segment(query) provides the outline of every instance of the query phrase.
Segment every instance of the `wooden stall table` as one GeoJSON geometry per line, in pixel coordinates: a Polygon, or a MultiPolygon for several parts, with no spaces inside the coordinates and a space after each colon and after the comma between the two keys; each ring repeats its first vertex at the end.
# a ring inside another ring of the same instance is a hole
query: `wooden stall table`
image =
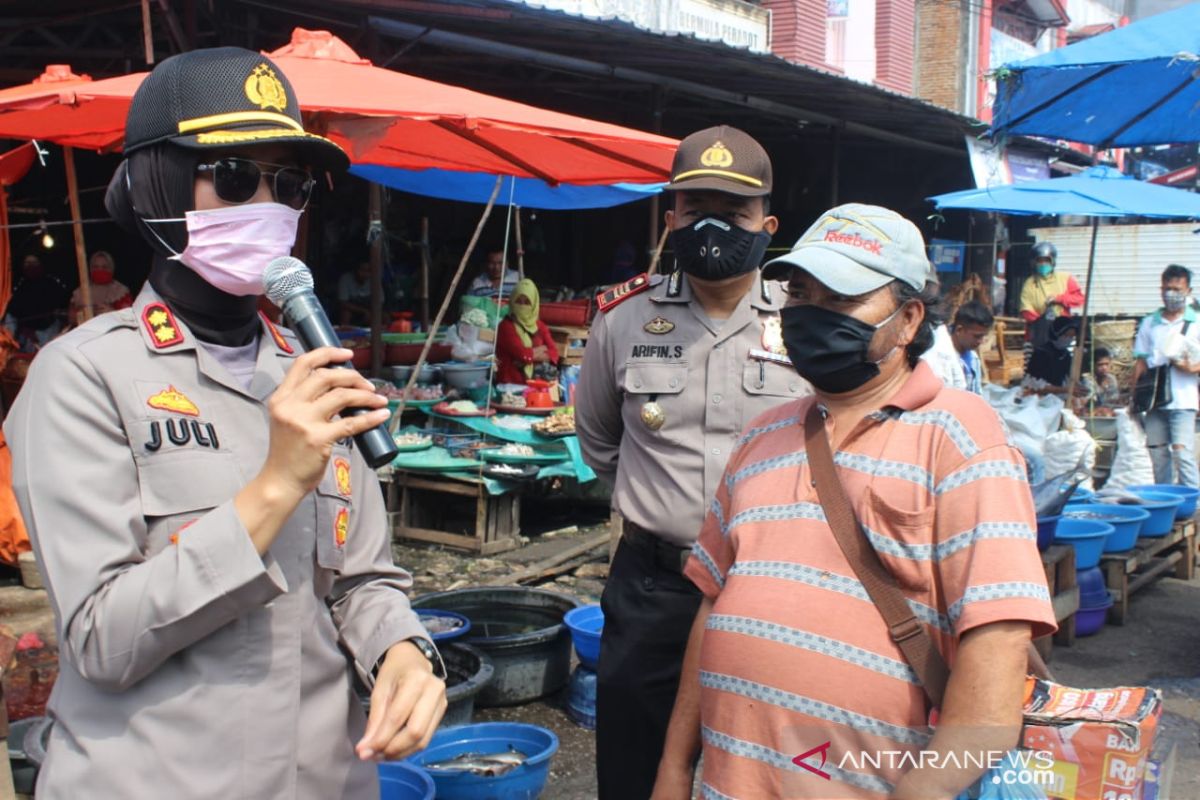
{"type": "Polygon", "coordinates": [[[1072,646],[1075,641],[1075,615],[1080,606],[1080,596],[1076,578],[1074,548],[1063,545],[1051,545],[1041,556],[1058,630],[1053,636],[1041,636],[1033,642],[1044,659],[1048,661],[1053,644],[1072,646]]]}
{"type": "Polygon", "coordinates": [[[1194,519],[1176,523],[1170,534],[1160,537],[1140,538],[1133,549],[1122,553],[1106,554],[1102,556],[1100,565],[1104,572],[1107,587],[1113,596],[1114,604],[1110,612],[1109,621],[1116,625],[1124,624],[1131,595],[1157,578],[1173,570],[1175,577],[1188,581],[1195,575],[1195,524],[1194,519]]]}
{"type": "Polygon", "coordinates": [[[514,492],[498,495],[491,494],[483,480],[456,475],[421,474],[413,471],[394,470],[389,490],[389,509],[398,506],[398,510],[389,513],[393,534],[398,537],[462,548],[487,556],[519,547],[520,493],[514,492]]]}

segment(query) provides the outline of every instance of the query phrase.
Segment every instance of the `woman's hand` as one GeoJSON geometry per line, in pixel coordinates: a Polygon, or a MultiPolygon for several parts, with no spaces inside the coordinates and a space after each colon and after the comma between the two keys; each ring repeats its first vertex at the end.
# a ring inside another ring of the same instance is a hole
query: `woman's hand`
{"type": "Polygon", "coordinates": [[[542,345],[532,347],[533,355],[533,359],[535,363],[548,363],[549,361],[548,351],[546,347],[542,345]]]}
{"type": "Polygon", "coordinates": [[[445,683],[434,675],[431,663],[412,642],[405,641],[391,647],[379,670],[371,697],[369,717],[365,733],[355,747],[360,760],[399,760],[427,746],[447,707],[445,683]]]}
{"type": "Polygon", "coordinates": [[[297,358],[267,404],[270,415],[270,446],[262,474],[282,486],[303,496],[315,488],[325,471],[335,442],[373,428],[387,420],[386,398],[376,393],[372,384],[353,369],[332,368],[328,365],[349,362],[353,354],[350,350],[339,348],[320,348],[297,358]],[[370,413],[354,416],[337,417],[344,410],[351,407],[376,409],[370,413]]]}

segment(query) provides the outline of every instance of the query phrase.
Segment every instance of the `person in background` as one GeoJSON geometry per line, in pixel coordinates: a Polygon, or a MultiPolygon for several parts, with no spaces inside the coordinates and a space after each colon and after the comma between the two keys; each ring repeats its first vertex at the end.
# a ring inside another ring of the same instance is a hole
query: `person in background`
{"type": "Polygon", "coordinates": [[[534,377],[549,376],[549,370],[557,365],[559,354],[548,327],[539,317],[540,302],[538,289],[531,279],[523,279],[516,284],[510,301],[508,315],[499,322],[496,335],[496,366],[495,383],[522,384],[534,377]]]}
{"type": "Polygon", "coordinates": [[[1092,356],[1093,372],[1084,375],[1085,386],[1089,394],[1089,401],[1097,407],[1107,409],[1115,409],[1123,406],[1123,393],[1119,382],[1112,372],[1112,356],[1110,351],[1103,347],[1095,347],[1092,356]]]}
{"type": "Polygon", "coordinates": [[[665,219],[675,266],[670,276],[640,276],[600,294],[575,396],[578,439],[585,460],[612,489],[612,504],[621,519],[620,539],[601,600],[605,619],[597,677],[596,752],[599,800],[643,800],[651,794],[683,662],[689,627],[702,595],[680,572],[720,481],[723,467],[749,420],[776,404],[809,393],[809,386],[789,367],[781,336],[778,310],[784,299],[778,286],[762,279],[759,267],[779,220],[768,213],[773,170],[765,149],[747,133],[724,125],[693,133],[681,141],[673,161],[665,219]]]}
{"type": "Polygon", "coordinates": [[[993,329],[994,317],[991,311],[982,303],[971,301],[959,307],[950,330],[952,343],[962,366],[967,391],[982,395],[983,374],[982,365],[978,350],[987,336],[993,329]]]}
{"type": "MultiPolygon", "coordinates": [[[[89,261],[90,292],[93,316],[128,307],[132,305],[133,300],[129,288],[115,279],[115,262],[109,253],[101,250],[93,253],[89,261]]],[[[83,309],[83,290],[79,286],[71,295],[69,309],[69,322],[72,326],[78,324],[80,314],[83,309]]]]}
{"type": "Polygon", "coordinates": [[[1057,248],[1049,242],[1041,242],[1033,247],[1033,262],[1034,272],[1023,284],[1020,301],[1020,313],[1027,323],[1033,323],[1044,317],[1050,321],[1058,316],[1070,316],[1074,310],[1084,305],[1084,293],[1073,276],[1056,270],[1057,248]]]}
{"type": "MultiPolygon", "coordinates": [[[[1035,393],[1065,395],[1070,377],[1073,357],[1072,348],[1077,340],[1079,325],[1079,320],[1075,318],[1059,317],[1051,322],[1049,328],[1049,340],[1034,350],[1025,373],[1026,380],[1035,393]]],[[[1080,394],[1085,391],[1081,385],[1076,389],[1080,394]]]]}
{"type": "Polygon", "coordinates": [[[1036,544],[1036,520],[1022,457],[1009,443],[1000,417],[978,396],[946,389],[919,356],[933,341],[927,313],[934,298],[922,236],[913,224],[889,209],[854,204],[829,210],[804,234],[790,253],[766,265],[765,277],[787,279],[789,300],[782,312],[783,341],[797,374],[812,384],[817,396],[785,403],[754,419],[727,465],[684,573],[704,594],[692,631],[653,800],[691,799],[695,758],[702,749],[701,797],[710,798],[931,798],[950,800],[980,777],[980,752],[1007,752],[1019,739],[1030,638],[1054,632],[1055,618],[1036,544]],[[815,484],[805,436],[814,409],[854,515],[950,671],[935,731],[929,738],[929,709],[920,680],[835,537],[815,484]],[[840,755],[853,751],[895,751],[906,758],[847,763],[840,755]],[[807,754],[804,764],[824,768],[826,781],[800,770],[795,760],[807,754]],[[813,749],[822,742],[833,743],[828,760],[813,749]],[[940,754],[931,768],[917,751],[940,754]]]}
{"type": "Polygon", "coordinates": [[[369,325],[371,321],[370,311],[371,301],[370,261],[363,259],[357,263],[354,270],[343,274],[338,281],[337,295],[338,299],[339,324],[347,326],[352,325],[369,325]]]}
{"type": "Polygon", "coordinates": [[[1191,292],[1191,270],[1173,263],[1165,269],[1161,278],[1162,307],[1141,321],[1134,342],[1135,363],[1131,381],[1133,387],[1148,369],[1170,364],[1169,377],[1172,400],[1165,408],[1156,408],[1144,415],[1143,422],[1157,483],[1175,483],[1196,488],[1200,483],[1194,447],[1197,411],[1200,407],[1200,360],[1194,356],[1200,347],[1200,326],[1196,312],[1189,303],[1191,292]]]}
{"type": "Polygon", "coordinates": [[[58,278],[46,271],[39,256],[29,253],[22,259],[21,280],[16,284],[6,310],[6,325],[19,342],[22,351],[29,352],[36,350],[58,334],[62,329],[69,297],[68,290],[58,278]]]}
{"type": "Polygon", "coordinates": [[[466,294],[474,296],[495,297],[510,297],[520,277],[517,271],[513,269],[505,269],[505,251],[500,248],[489,250],[486,254],[485,271],[477,276],[468,287],[466,294]]]}

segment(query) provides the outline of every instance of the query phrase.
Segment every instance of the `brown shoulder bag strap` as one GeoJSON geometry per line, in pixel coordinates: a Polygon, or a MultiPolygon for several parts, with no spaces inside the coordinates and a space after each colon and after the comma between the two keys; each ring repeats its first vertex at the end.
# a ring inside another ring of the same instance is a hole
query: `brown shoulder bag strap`
{"type": "Polygon", "coordinates": [[[818,403],[814,402],[805,418],[805,439],[809,465],[826,519],[840,548],[889,628],[890,634],[920,680],[927,695],[934,706],[940,706],[948,678],[947,666],[922,623],[914,615],[890,571],[884,566],[859,523],[835,469],[825,425],[825,415],[818,403]]]}

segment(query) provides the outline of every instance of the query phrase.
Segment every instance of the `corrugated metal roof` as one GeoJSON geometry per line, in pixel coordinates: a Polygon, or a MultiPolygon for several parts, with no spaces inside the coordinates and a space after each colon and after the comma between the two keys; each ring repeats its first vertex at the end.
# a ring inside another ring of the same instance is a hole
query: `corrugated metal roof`
{"type": "MultiPolygon", "coordinates": [[[[1151,312],[1161,306],[1160,287],[1161,273],[1169,263],[1180,263],[1196,271],[1200,268],[1200,236],[1193,233],[1197,228],[1196,222],[1134,225],[1102,225],[1098,230],[1095,267],[1089,314],[1139,315],[1151,312]]],[[[1058,249],[1057,268],[1075,276],[1081,287],[1086,286],[1086,272],[1091,233],[1091,225],[1031,229],[1030,233],[1039,241],[1051,241],[1058,249]]]]}

